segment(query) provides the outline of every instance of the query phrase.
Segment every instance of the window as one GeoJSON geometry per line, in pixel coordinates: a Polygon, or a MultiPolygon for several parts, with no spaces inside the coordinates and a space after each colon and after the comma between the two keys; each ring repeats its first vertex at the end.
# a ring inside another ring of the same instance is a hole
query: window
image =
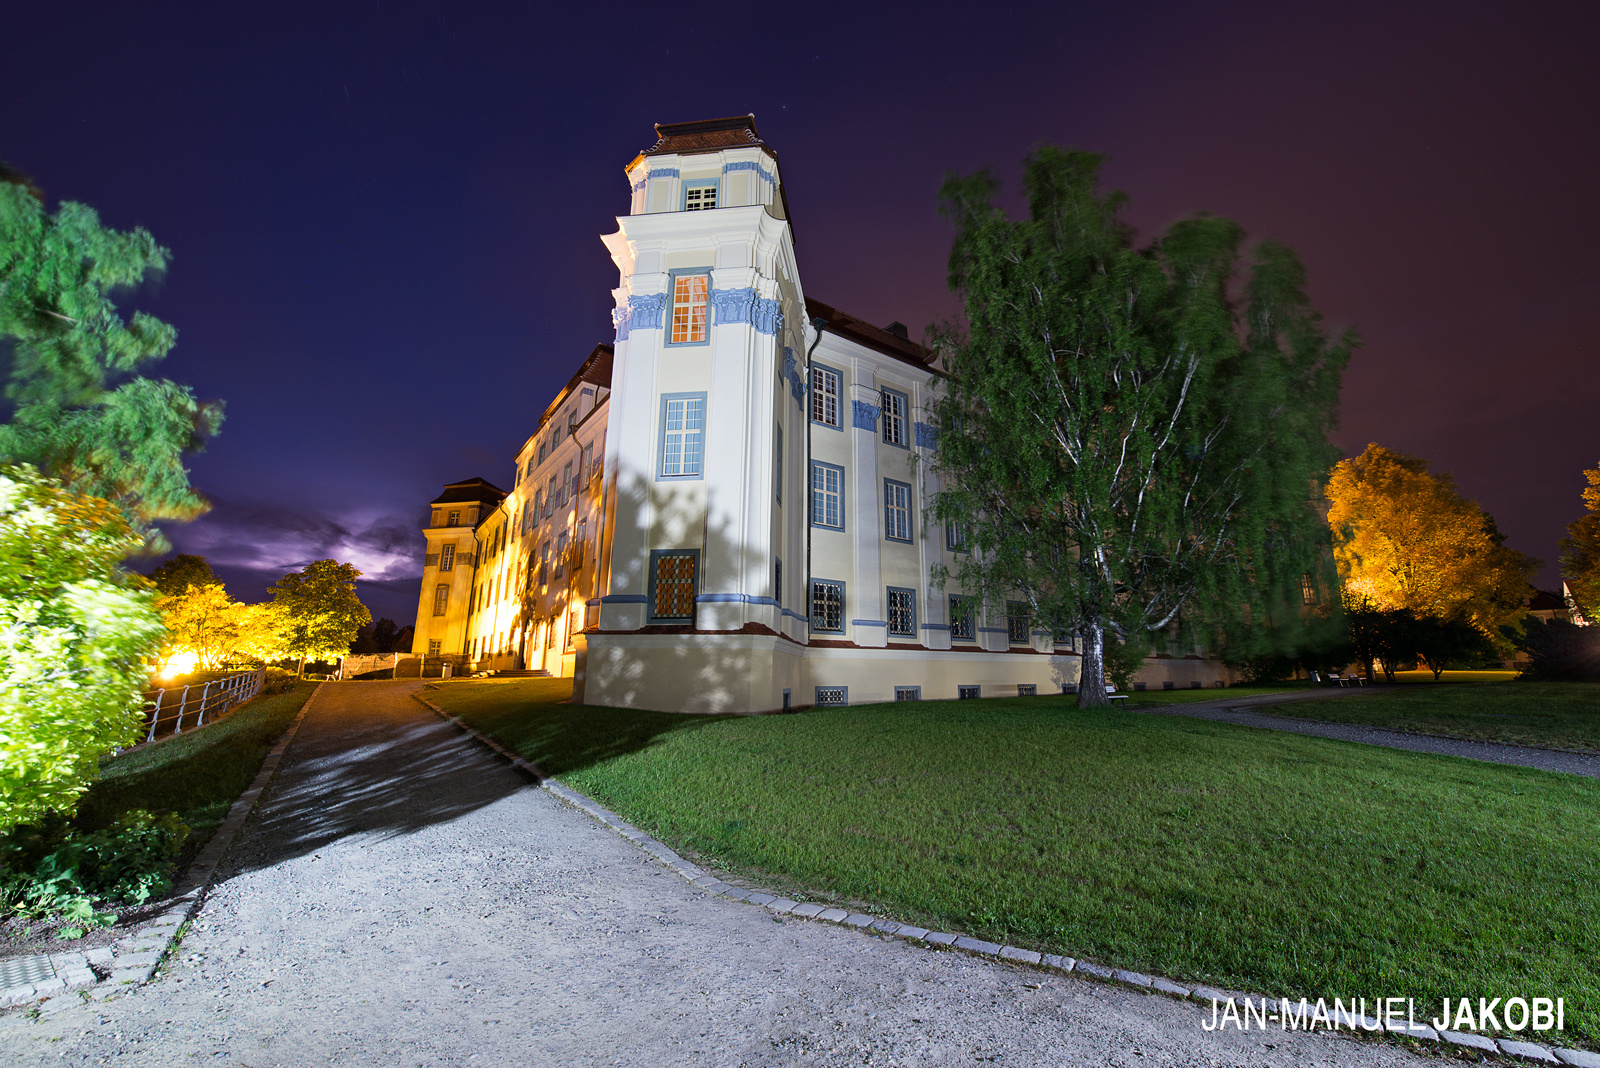
{"type": "Polygon", "coordinates": [[[1017,687],[1019,697],[1037,696],[1037,684],[1021,684],[1019,683],[1017,687]]]}
{"type": "Polygon", "coordinates": [[[460,511],[453,511],[448,512],[448,520],[446,525],[451,526],[456,526],[460,525],[460,511]]]}
{"type": "Polygon", "coordinates": [[[562,440],[563,434],[563,428],[561,424],[557,423],[552,431],[550,442],[550,446],[552,453],[562,440]]]}
{"type": "Polygon", "coordinates": [[[946,547],[949,552],[967,552],[966,533],[963,525],[955,522],[947,522],[945,526],[946,547]]]}
{"type": "Polygon", "coordinates": [[[569,650],[574,646],[576,633],[582,629],[581,613],[583,609],[579,607],[572,609],[566,637],[566,646],[569,650]]]}
{"type": "Polygon", "coordinates": [[[982,688],[978,685],[958,685],[958,699],[964,700],[980,698],[982,688]]]}
{"type": "Polygon", "coordinates": [[[1302,600],[1304,605],[1313,605],[1317,603],[1317,590],[1310,573],[1302,574],[1301,583],[1302,600]]]}
{"type": "Polygon", "coordinates": [[[585,481],[593,477],[594,473],[593,465],[594,457],[594,445],[592,441],[583,447],[581,457],[581,467],[579,475],[580,481],[585,481]]]}
{"type": "Polygon", "coordinates": [[[707,181],[686,181],[683,186],[683,210],[688,211],[715,209],[718,204],[718,181],[714,179],[707,181]]]}
{"type": "Polygon", "coordinates": [[[436,588],[433,609],[433,616],[444,616],[447,610],[450,586],[446,584],[438,584],[436,588]]]}
{"type": "Polygon", "coordinates": [[[672,308],[670,344],[697,344],[707,342],[707,323],[709,275],[704,273],[673,275],[672,308]]]}
{"type": "Polygon", "coordinates": [[[441,547],[438,569],[441,572],[451,571],[453,568],[456,546],[452,543],[441,547]]]}
{"type": "Polygon", "coordinates": [[[814,526],[844,530],[844,514],[842,497],[843,469],[839,466],[813,461],[811,476],[811,521],[814,526]]]}
{"type": "Polygon", "coordinates": [[[538,572],[538,582],[542,585],[546,582],[547,568],[549,560],[551,544],[548,540],[543,543],[540,556],[540,562],[538,572]]]}
{"type": "Polygon", "coordinates": [[[568,535],[564,531],[558,535],[556,549],[554,573],[553,577],[558,579],[563,576],[566,553],[567,553],[568,535]]]}
{"type": "Polygon", "coordinates": [[[538,462],[541,463],[545,460],[547,453],[547,443],[541,440],[539,444],[538,455],[538,462]]]}
{"type": "Polygon", "coordinates": [[[587,518],[579,520],[573,549],[571,569],[574,573],[580,571],[586,554],[587,532],[587,518]]]}
{"type": "Polygon", "coordinates": [[[1029,618],[1028,607],[1025,602],[1013,601],[1007,601],[1007,623],[1008,641],[1012,644],[1029,644],[1029,618]]]}
{"type": "Polygon", "coordinates": [[[573,476],[573,463],[569,461],[564,467],[561,506],[565,507],[569,499],[576,498],[577,484],[573,476]]]}
{"type": "Polygon", "coordinates": [[[549,480],[546,492],[544,504],[543,516],[547,518],[551,516],[555,507],[555,501],[557,493],[556,486],[556,479],[553,474],[549,480]]]}
{"type": "Polygon", "coordinates": [[[815,697],[814,704],[819,707],[838,706],[844,706],[848,704],[848,687],[840,686],[817,686],[815,690],[815,697]]]}
{"type": "Polygon", "coordinates": [[[975,607],[970,597],[957,595],[949,595],[949,623],[952,640],[975,641],[975,607]]]}
{"type": "Polygon", "coordinates": [[[668,394],[663,397],[661,410],[660,457],[658,479],[665,480],[699,479],[703,477],[703,460],[705,425],[705,393],[690,394],[668,394]]]}
{"type": "Polygon", "coordinates": [[[693,620],[697,581],[698,550],[654,550],[651,554],[650,590],[651,618],[653,622],[687,622],[693,620]]]}
{"type": "Polygon", "coordinates": [[[889,587],[887,591],[888,617],[888,630],[890,635],[911,638],[915,638],[917,634],[916,619],[916,596],[913,589],[889,587]]]}
{"type": "Polygon", "coordinates": [[[889,389],[881,389],[882,439],[884,443],[908,448],[908,399],[905,394],[889,389]]]}
{"type": "Polygon", "coordinates": [[[774,600],[779,608],[782,608],[783,598],[783,581],[782,563],[780,559],[775,559],[774,564],[774,600]]]}
{"type": "Polygon", "coordinates": [[[427,647],[427,657],[439,657],[442,652],[442,640],[436,639],[429,639],[427,647]]]}
{"type": "Polygon", "coordinates": [[[811,628],[815,631],[837,633],[843,633],[844,582],[814,579],[811,584],[811,599],[810,610],[811,628]]]}
{"type": "Polygon", "coordinates": [[[775,426],[774,471],[775,497],[780,504],[782,500],[783,466],[783,434],[781,426],[775,426]]]}
{"type": "Polygon", "coordinates": [[[525,507],[523,512],[520,530],[521,536],[526,537],[530,532],[539,508],[539,497],[537,492],[534,501],[530,507],[525,507]]]}
{"type": "Polygon", "coordinates": [[[920,692],[920,686],[896,686],[894,689],[894,697],[895,701],[917,701],[921,699],[920,692]]]}
{"type": "Polygon", "coordinates": [[[885,535],[888,540],[911,542],[910,485],[886,479],[884,483],[885,535]]]}
{"type": "Polygon", "coordinates": [[[1061,632],[1054,635],[1054,645],[1065,648],[1070,651],[1075,650],[1075,635],[1070,632],[1061,632]]]}
{"type": "Polygon", "coordinates": [[[840,419],[840,393],[841,377],[839,372],[814,364],[811,371],[812,401],[812,420],[830,427],[842,429],[840,419]]]}

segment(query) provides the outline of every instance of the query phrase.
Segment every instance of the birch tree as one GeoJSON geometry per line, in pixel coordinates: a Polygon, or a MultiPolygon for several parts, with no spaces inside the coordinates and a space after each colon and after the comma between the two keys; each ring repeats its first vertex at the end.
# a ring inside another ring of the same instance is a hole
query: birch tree
{"type": "Polygon", "coordinates": [[[1159,632],[1182,629],[1211,645],[1226,644],[1236,655],[1290,650],[1307,632],[1306,588],[1332,600],[1327,531],[1316,508],[1318,482],[1338,456],[1328,443],[1342,371],[1356,340],[1350,332],[1330,341],[1305,293],[1306,272],[1290,248],[1264,241],[1244,256],[1244,232],[1230,220],[1208,215],[1180,222],[1144,248],[1120,217],[1126,197],[1097,191],[1100,155],[1045,145],[1024,164],[1028,217],[1014,220],[992,203],[998,184],[988,172],[946,178],[940,208],[956,224],[948,284],[963,299],[963,317],[932,331],[949,377],[933,411],[941,433],[933,464],[941,477],[935,517],[966,526],[973,551],[954,576],[990,604],[1025,598],[1036,626],[1084,638],[1079,706],[1103,705],[1108,641],[1118,641],[1124,663],[1135,660],[1159,632]]]}

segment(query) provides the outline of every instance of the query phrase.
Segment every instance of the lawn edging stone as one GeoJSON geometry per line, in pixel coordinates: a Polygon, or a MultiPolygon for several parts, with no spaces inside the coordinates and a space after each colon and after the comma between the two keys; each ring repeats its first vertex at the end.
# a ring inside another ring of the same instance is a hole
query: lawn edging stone
{"type": "MultiPolygon", "coordinates": [[[[838,908],[826,908],[815,903],[797,903],[780,895],[735,886],[684,860],[671,849],[579,791],[565,785],[418,693],[413,694],[417,701],[530,776],[538,786],[585,813],[672,868],[693,887],[774,912],[838,924],[885,936],[895,936],[925,943],[929,948],[950,948],[1012,964],[1022,964],[1201,1003],[1245,998],[1265,1002],[1272,1000],[1260,995],[1228,994],[1207,986],[1187,987],[1160,977],[1101,965],[1056,954],[1044,954],[989,942],[958,933],[936,932],[838,908]]],[[[1600,1068],[1600,1055],[1579,1050],[1551,1049],[1530,1043],[1448,1031],[1436,1032],[1420,1025],[1415,1029],[1397,1028],[1369,1018],[1349,1016],[1347,1031],[1402,1035],[1538,1062],[1600,1068]]],[[[1337,1035],[1339,1027],[1321,1032],[1337,1035]]]]}
{"type": "Polygon", "coordinates": [[[226,816],[178,882],[179,892],[168,907],[111,947],[17,958],[10,962],[18,967],[49,968],[49,976],[0,991],[0,1008],[48,998],[42,1011],[54,1011],[72,1002],[59,996],[68,991],[86,993],[91,989],[108,997],[126,986],[149,982],[189,922],[202,905],[225,856],[274,775],[287,748],[326,682],[318,684],[268,753],[252,783],[237,797],[226,816]]]}

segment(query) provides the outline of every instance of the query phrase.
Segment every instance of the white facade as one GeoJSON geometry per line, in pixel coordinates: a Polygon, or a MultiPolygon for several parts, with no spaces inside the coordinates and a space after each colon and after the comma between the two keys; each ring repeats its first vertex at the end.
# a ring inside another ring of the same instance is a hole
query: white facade
{"type": "MultiPolygon", "coordinates": [[[[521,653],[526,663],[575,674],[575,702],[668,710],[746,713],[819,704],[1057,692],[1077,685],[1079,658],[999,605],[952,616],[951,593],[931,580],[937,564],[955,570],[957,545],[927,521],[933,436],[925,412],[937,379],[924,350],[905,339],[903,327],[878,328],[806,298],[798,272],[777,157],[757,136],[752,119],[657,126],[659,142],[627,167],[632,209],[603,240],[619,270],[609,394],[566,440],[603,444],[603,469],[528,529],[520,518],[562,460],[538,462],[551,411],[518,459],[518,481],[479,554],[497,593],[519,606],[512,631],[478,617],[502,603],[473,597],[468,634],[490,637],[489,650],[521,653]],[[558,582],[543,563],[545,543],[587,521],[595,566],[558,582]],[[548,627],[558,627],[557,647],[574,631],[574,609],[583,609],[568,661],[553,662],[548,627]]],[[[1211,685],[1223,679],[1220,666],[1194,657],[1163,657],[1144,672],[1154,682],[1211,685]]],[[[463,651],[482,659],[483,643],[463,651]]]]}

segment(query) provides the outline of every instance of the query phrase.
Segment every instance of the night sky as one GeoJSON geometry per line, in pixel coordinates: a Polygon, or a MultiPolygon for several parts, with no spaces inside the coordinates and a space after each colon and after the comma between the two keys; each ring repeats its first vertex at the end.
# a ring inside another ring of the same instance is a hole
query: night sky
{"type": "Polygon", "coordinates": [[[1346,375],[1338,444],[1352,454],[1371,441],[1424,456],[1495,516],[1513,547],[1547,560],[1540,585],[1557,584],[1557,541],[1581,511],[1582,469],[1600,461],[1595,414],[1600,391],[1600,145],[1600,9],[1595,5],[1341,4],[752,5],[488,5],[439,3],[9,4],[0,31],[0,156],[32,176],[50,198],[86,201],[119,230],[142,224],[175,253],[167,277],[124,300],[176,325],[179,345],[154,371],[228,404],[223,433],[192,463],[193,481],[216,505],[202,521],[168,528],[178,549],[208,556],[237,598],[259,601],[276,577],[321,556],[355,562],[372,612],[408,625],[415,614],[424,506],[445,482],[478,475],[508,486],[512,457],[553,395],[597,342],[608,341],[615,270],[599,240],[629,203],[623,167],[653,140],[652,124],[751,113],[781,161],[806,294],[879,324],[901,319],[917,331],[956,307],[942,284],[951,231],[934,209],[942,173],[994,165],[1014,197],[1022,157],[1041,140],[1108,152],[1107,183],[1131,195],[1130,219],[1146,238],[1202,209],[1296,246],[1309,266],[1313,299],[1333,326],[1354,325],[1365,341],[1346,375]]]}

